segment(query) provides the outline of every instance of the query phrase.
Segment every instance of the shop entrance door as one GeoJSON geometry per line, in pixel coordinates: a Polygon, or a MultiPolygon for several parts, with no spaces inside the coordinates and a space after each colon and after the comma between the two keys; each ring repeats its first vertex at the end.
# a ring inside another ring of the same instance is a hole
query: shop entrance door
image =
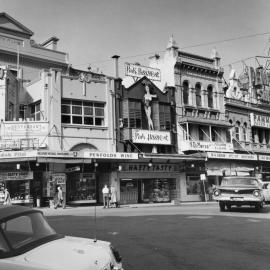
{"type": "Polygon", "coordinates": [[[121,179],[120,182],[120,204],[129,204],[138,203],[138,180],[134,179],[121,179]]]}

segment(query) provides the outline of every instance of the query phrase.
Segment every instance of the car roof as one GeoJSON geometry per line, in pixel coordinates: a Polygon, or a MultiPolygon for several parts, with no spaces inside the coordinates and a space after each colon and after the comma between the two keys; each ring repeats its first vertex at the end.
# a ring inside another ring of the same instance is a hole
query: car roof
{"type": "Polygon", "coordinates": [[[5,206],[0,206],[0,221],[24,214],[37,212],[38,213],[42,213],[42,211],[34,209],[29,207],[14,205],[3,205],[5,206]]]}

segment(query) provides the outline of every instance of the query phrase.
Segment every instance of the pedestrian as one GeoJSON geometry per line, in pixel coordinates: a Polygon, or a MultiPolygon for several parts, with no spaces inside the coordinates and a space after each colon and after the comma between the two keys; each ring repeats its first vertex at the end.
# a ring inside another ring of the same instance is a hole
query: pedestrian
{"type": "Polygon", "coordinates": [[[10,194],[7,188],[5,188],[4,193],[4,205],[11,205],[11,201],[10,194]]]}
{"type": "Polygon", "coordinates": [[[57,189],[58,190],[57,195],[57,200],[55,205],[55,209],[57,209],[58,206],[62,206],[64,209],[63,204],[63,192],[61,187],[59,185],[57,189]]]}
{"type": "Polygon", "coordinates": [[[112,207],[116,207],[117,198],[116,193],[116,188],[113,186],[111,186],[110,191],[110,196],[111,200],[110,198],[110,203],[112,207]]]}
{"type": "Polygon", "coordinates": [[[107,185],[105,184],[102,190],[103,198],[103,208],[109,208],[109,189],[107,185]]]}

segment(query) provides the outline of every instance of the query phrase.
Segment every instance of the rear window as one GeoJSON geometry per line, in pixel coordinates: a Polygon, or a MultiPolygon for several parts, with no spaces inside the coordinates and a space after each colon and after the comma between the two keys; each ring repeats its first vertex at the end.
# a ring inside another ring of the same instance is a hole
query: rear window
{"type": "Polygon", "coordinates": [[[224,178],[222,181],[221,185],[223,186],[240,185],[258,185],[258,183],[257,179],[252,178],[248,179],[250,178],[224,178]]]}

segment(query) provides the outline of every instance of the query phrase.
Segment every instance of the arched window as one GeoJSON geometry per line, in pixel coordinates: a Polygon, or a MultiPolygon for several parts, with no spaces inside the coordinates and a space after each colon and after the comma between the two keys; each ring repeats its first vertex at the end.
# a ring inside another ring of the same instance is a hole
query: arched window
{"type": "Polygon", "coordinates": [[[189,102],[189,85],[188,81],[184,81],[183,84],[183,102],[186,106],[189,102]]]}
{"type": "Polygon", "coordinates": [[[240,123],[241,122],[237,121],[235,127],[235,137],[239,142],[240,138],[240,123]]]}
{"type": "Polygon", "coordinates": [[[200,107],[202,105],[201,102],[201,85],[200,83],[196,83],[195,87],[196,97],[196,106],[200,107]]]}
{"type": "Polygon", "coordinates": [[[243,141],[247,141],[247,123],[245,122],[242,129],[243,135],[243,141]]]}
{"type": "MultiPolygon", "coordinates": [[[[231,142],[232,134],[232,130],[233,132],[232,128],[228,129],[226,131],[226,140],[229,144],[231,142]]],[[[233,122],[230,118],[229,122],[232,127],[233,122]]]]}
{"type": "Polygon", "coordinates": [[[207,87],[208,99],[208,106],[209,108],[213,108],[213,89],[212,85],[210,85],[207,87]]]}

